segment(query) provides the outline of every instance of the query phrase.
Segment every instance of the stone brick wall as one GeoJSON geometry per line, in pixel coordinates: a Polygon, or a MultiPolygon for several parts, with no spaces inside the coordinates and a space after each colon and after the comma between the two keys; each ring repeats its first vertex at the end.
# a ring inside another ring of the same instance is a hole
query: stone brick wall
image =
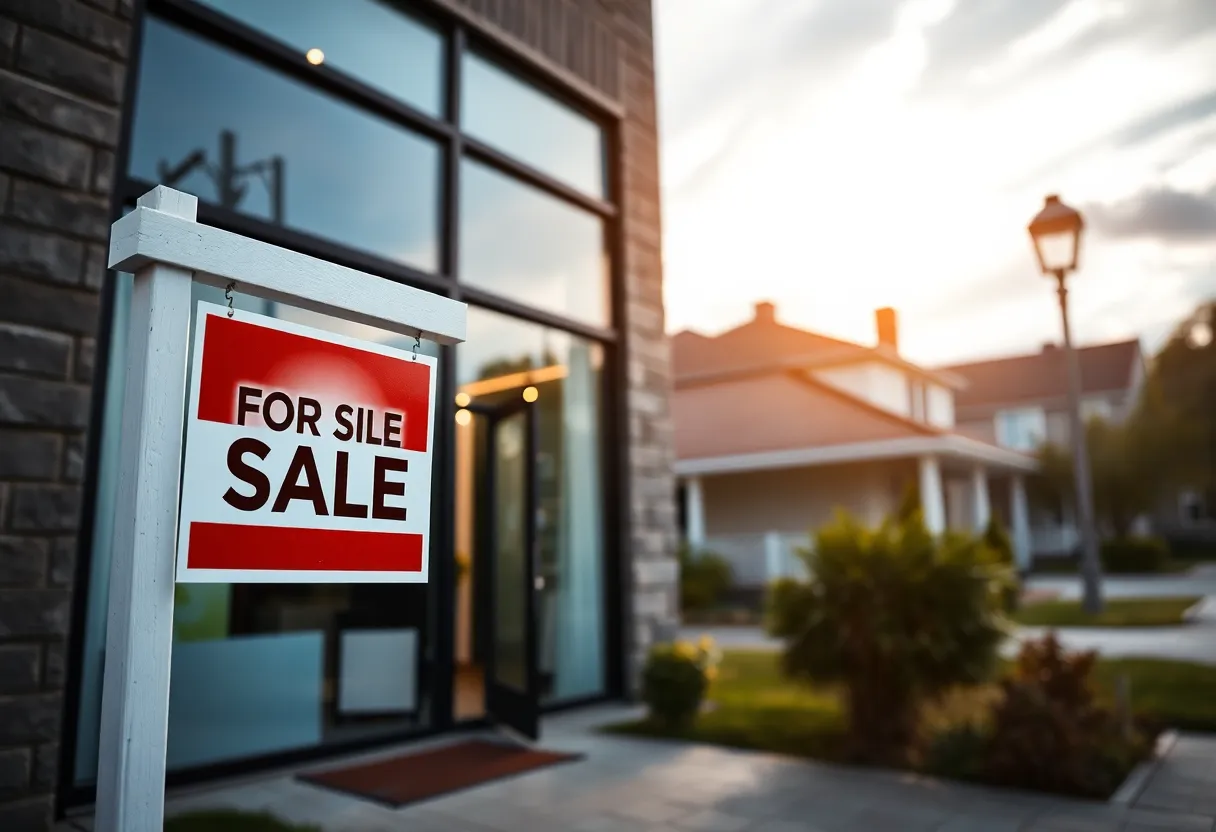
{"type": "Polygon", "coordinates": [[[631,652],[634,671],[630,683],[636,685],[638,667],[652,641],[669,637],[678,622],[677,531],[669,396],[671,387],[669,349],[664,327],[653,17],[651,0],[441,0],[446,4],[457,4],[491,24],[526,50],[536,53],[624,107],[624,119],[619,163],[623,174],[622,200],[625,254],[628,378],[628,428],[633,567],[631,652]]]}
{"type": "Polygon", "coordinates": [[[73,575],[94,350],[109,217],[109,195],[129,40],[131,3],[123,0],[0,0],[0,830],[13,831],[49,827],[59,752],[70,592],[73,575]]]}

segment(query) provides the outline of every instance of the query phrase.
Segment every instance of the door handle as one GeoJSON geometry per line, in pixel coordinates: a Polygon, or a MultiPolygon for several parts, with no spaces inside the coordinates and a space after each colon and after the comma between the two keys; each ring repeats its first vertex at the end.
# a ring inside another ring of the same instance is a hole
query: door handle
{"type": "Polygon", "coordinates": [[[536,591],[542,591],[545,586],[545,580],[543,576],[537,575],[534,579],[534,587],[536,591]]]}

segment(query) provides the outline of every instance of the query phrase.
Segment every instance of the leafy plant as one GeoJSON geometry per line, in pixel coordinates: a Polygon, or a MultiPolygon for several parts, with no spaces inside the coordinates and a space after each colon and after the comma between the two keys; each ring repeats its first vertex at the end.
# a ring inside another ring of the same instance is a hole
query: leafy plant
{"type": "Polygon", "coordinates": [[[814,550],[802,552],[811,577],[805,581],[781,580],[770,588],[767,630],[784,641],[783,671],[792,678],[843,684],[853,757],[863,761],[900,762],[914,743],[920,704],[953,686],[989,678],[1006,632],[999,591],[1008,570],[997,565],[991,552],[975,537],[951,535],[935,538],[925,529],[919,510],[902,520],[889,520],[876,531],[868,531],[845,512],[817,533],[814,550]]]}
{"type": "Polygon", "coordinates": [[[1135,731],[1126,737],[1112,713],[1098,702],[1092,683],[1096,652],[1066,653],[1052,633],[1041,639],[1024,643],[1010,677],[1002,681],[1002,697],[992,711],[992,731],[985,767],[985,779],[999,785],[1097,797],[1108,797],[1133,763],[1147,752],[1147,738],[1135,731]]]}
{"type": "Polygon", "coordinates": [[[1129,536],[1103,542],[1101,546],[1101,558],[1104,569],[1111,573],[1153,573],[1167,571],[1170,564],[1170,551],[1167,543],[1162,538],[1129,536]]]}
{"type": "Polygon", "coordinates": [[[733,583],[733,574],[730,564],[723,557],[711,552],[694,552],[686,543],[681,545],[679,552],[681,610],[704,610],[716,606],[733,583]]]}
{"type": "Polygon", "coordinates": [[[1021,582],[1015,571],[1015,555],[1012,541],[1007,531],[995,516],[991,516],[982,535],[982,540],[999,564],[1009,569],[1009,578],[1002,590],[1003,607],[1008,614],[1017,610],[1022,589],[1021,582]]]}
{"type": "Polygon", "coordinates": [[[684,728],[694,720],[701,707],[708,685],[716,676],[717,664],[720,657],[711,639],[704,637],[696,644],[684,641],[654,646],[650,653],[642,675],[642,699],[648,705],[651,720],[669,728],[684,728]]]}
{"type": "Polygon", "coordinates": [[[964,780],[980,780],[984,772],[986,757],[991,740],[990,731],[986,726],[968,723],[948,727],[932,737],[926,750],[924,764],[925,770],[938,776],[964,780]]]}

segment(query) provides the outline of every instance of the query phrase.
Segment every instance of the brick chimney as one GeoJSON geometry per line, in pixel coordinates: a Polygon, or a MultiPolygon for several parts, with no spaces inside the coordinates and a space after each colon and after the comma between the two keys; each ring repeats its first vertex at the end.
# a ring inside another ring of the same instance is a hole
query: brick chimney
{"type": "Polygon", "coordinates": [[[771,324],[775,323],[775,317],[776,309],[775,304],[769,301],[761,301],[754,304],[754,322],[762,324],[771,324]]]}
{"type": "Polygon", "coordinates": [[[896,309],[885,307],[875,310],[875,318],[878,344],[889,348],[893,351],[898,351],[898,323],[896,309]]]}

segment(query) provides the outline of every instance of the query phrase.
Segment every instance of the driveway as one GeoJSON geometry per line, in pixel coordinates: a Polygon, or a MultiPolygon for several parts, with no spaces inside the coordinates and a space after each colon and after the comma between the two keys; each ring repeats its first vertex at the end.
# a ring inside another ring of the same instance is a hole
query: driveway
{"type": "MultiPolygon", "coordinates": [[[[1116,805],[971,786],[889,771],[850,768],[707,746],[608,736],[594,732],[597,725],[638,716],[639,710],[609,705],[545,719],[543,748],[585,753],[582,761],[535,772],[396,810],[301,783],[285,774],[192,792],[173,792],[167,805],[170,813],[206,807],[228,807],[271,812],[288,821],[305,822],[344,832],[524,832],[673,832],[684,831],[757,832],[1062,832],[1211,831],[1216,820],[1216,796],[1209,763],[1216,755],[1213,740],[1188,739],[1178,760],[1140,790],[1147,804],[1116,805]]],[[[90,822],[79,818],[60,828],[87,831],[90,822]]]]}

